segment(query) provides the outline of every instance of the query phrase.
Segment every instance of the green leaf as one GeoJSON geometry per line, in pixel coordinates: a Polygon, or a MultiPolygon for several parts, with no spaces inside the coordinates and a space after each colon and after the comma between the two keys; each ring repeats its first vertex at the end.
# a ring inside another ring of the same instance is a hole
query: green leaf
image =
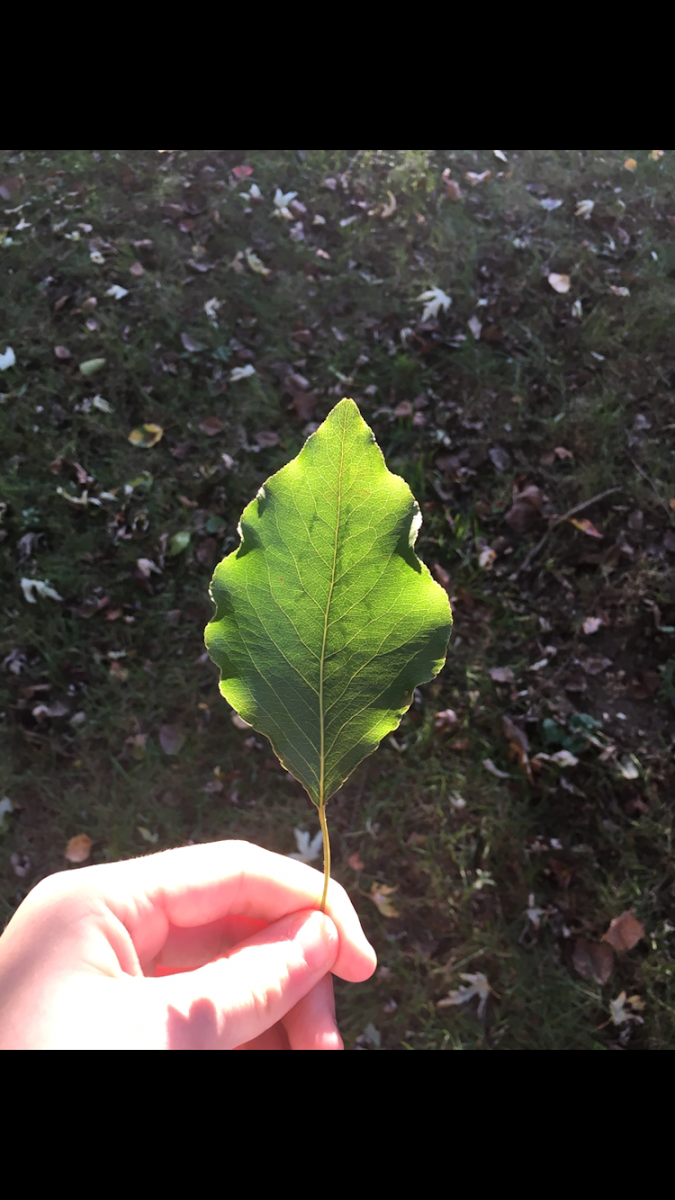
{"type": "Polygon", "coordinates": [[[170,557],[176,556],[184,551],[190,543],[191,535],[190,531],[179,531],[172,536],[169,542],[168,552],[170,557]]]}
{"type": "Polygon", "coordinates": [[[324,804],[385,735],[396,729],[411,703],[416,685],[435,677],[444,664],[452,618],[447,596],[416,556],[413,547],[421,522],[421,512],[405,481],[389,472],[373,435],[352,399],[344,399],[336,406],[294,460],[268,479],[240,518],[240,546],[217,566],[210,589],[217,610],[204,635],[208,652],[221,671],[220,691],[242,718],[268,737],[282,764],[302,783],[323,819],[324,804]]]}
{"type": "Polygon", "coordinates": [[[90,376],[100,371],[106,364],[106,360],[103,358],[94,358],[92,359],[83,361],[79,365],[79,369],[82,375],[86,376],[90,376]]]}

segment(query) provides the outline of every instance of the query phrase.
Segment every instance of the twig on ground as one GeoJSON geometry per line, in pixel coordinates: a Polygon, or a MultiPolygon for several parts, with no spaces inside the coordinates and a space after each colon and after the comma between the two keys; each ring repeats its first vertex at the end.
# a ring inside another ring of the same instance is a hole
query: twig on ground
{"type": "Polygon", "coordinates": [[[658,498],[660,502],[668,513],[670,513],[670,508],[668,502],[661,496],[655,483],[639,465],[633,458],[629,458],[632,464],[638,472],[651,486],[658,498]]]}
{"type": "Polygon", "coordinates": [[[527,570],[541,550],[552,532],[557,526],[599,501],[612,494],[626,490],[621,486],[615,486],[575,506],[563,515],[555,519],[541,539],[529,553],[523,563],[510,578],[515,581],[522,572],[527,570]]]}

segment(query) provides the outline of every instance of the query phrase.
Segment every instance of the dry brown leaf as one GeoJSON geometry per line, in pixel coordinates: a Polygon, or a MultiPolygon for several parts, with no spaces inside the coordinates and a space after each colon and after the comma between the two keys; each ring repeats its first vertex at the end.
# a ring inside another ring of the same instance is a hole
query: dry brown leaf
{"type": "Polygon", "coordinates": [[[597,538],[602,538],[603,534],[599,532],[590,520],[586,518],[579,520],[571,517],[570,523],[578,529],[590,536],[597,538]]]}
{"type": "Polygon", "coordinates": [[[87,834],[81,834],[73,837],[69,840],[64,853],[65,858],[72,863],[81,863],[87,860],[91,852],[92,840],[87,834]]]}
{"type": "Polygon", "coordinates": [[[632,949],[645,935],[645,930],[641,923],[636,919],[630,911],[625,911],[612,920],[608,929],[603,936],[603,942],[609,943],[614,949],[623,951],[632,949]]]}
{"type": "Polygon", "coordinates": [[[129,269],[131,274],[136,277],[140,277],[145,273],[145,269],[139,261],[134,261],[131,265],[129,269]]]}
{"type": "Polygon", "coordinates": [[[464,174],[468,182],[474,187],[481,183],[487,181],[492,175],[492,170],[487,170],[481,173],[478,173],[467,171],[464,174]]]}
{"type": "Polygon", "coordinates": [[[371,888],[370,897],[376,905],[383,916],[390,918],[394,918],[400,915],[388,897],[397,891],[397,886],[392,887],[385,885],[380,885],[373,883],[371,888]]]}
{"type": "Polygon", "coordinates": [[[359,871],[363,870],[365,865],[361,859],[357,851],[354,851],[348,858],[348,865],[355,871],[359,871]]]}
{"type": "Polygon", "coordinates": [[[628,158],[624,163],[624,168],[632,172],[635,171],[638,165],[636,160],[633,158],[628,158]]]}
{"type": "Polygon", "coordinates": [[[216,416],[211,416],[204,418],[199,424],[199,428],[206,436],[211,437],[215,436],[223,431],[224,426],[220,419],[216,416]]]}
{"type": "Polygon", "coordinates": [[[588,981],[594,982],[602,986],[610,979],[614,966],[614,956],[611,948],[601,943],[592,943],[581,937],[575,944],[573,954],[573,965],[576,972],[583,978],[588,981]]]}

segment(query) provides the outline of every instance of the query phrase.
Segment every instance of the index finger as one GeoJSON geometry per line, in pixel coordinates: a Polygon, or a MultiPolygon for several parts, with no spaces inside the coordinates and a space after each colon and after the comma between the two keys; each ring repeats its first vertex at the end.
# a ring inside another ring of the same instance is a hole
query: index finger
{"type": "MultiPolygon", "coordinates": [[[[125,925],[140,952],[139,941],[147,942],[149,906],[156,917],[162,913],[170,925],[186,928],[203,926],[229,915],[242,915],[272,923],[291,913],[319,907],[323,882],[321,873],[307,865],[244,841],[233,840],[178,848],[100,868],[84,868],[78,873],[81,880],[89,871],[101,873],[99,883],[107,899],[125,925]],[[114,869],[132,895],[111,887],[114,869]]],[[[332,972],[346,980],[358,982],[370,978],[376,966],[376,954],[365,937],[355,910],[345,890],[336,881],[330,880],[325,908],[340,934],[340,949],[332,972]]]]}

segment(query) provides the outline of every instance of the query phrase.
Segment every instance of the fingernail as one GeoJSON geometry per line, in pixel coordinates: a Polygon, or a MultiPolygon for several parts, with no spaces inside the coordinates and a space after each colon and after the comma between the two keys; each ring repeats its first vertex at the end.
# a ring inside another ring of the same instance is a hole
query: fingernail
{"type": "Polygon", "coordinates": [[[295,935],[297,941],[302,949],[303,955],[310,969],[315,970],[326,968],[334,961],[337,949],[337,931],[332,921],[320,912],[312,912],[305,920],[295,935]]]}

